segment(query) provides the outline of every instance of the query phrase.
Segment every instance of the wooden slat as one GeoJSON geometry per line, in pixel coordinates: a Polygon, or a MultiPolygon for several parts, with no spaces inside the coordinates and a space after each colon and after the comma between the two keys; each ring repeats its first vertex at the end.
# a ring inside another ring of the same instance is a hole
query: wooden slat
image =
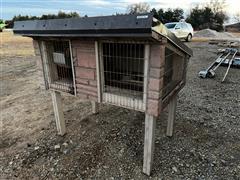
{"type": "Polygon", "coordinates": [[[141,107],[145,107],[145,103],[140,99],[134,99],[130,97],[123,96],[109,93],[103,93],[103,97],[104,101],[102,102],[109,104],[116,105],[122,107],[139,111],[144,112],[145,110],[145,109],[141,107]]]}
{"type": "Polygon", "coordinates": [[[175,88],[162,100],[162,107],[161,105],[162,109],[162,110],[167,106],[171,98],[177,94],[184,86],[185,85],[185,81],[182,81],[178,84],[177,84],[175,88]]]}

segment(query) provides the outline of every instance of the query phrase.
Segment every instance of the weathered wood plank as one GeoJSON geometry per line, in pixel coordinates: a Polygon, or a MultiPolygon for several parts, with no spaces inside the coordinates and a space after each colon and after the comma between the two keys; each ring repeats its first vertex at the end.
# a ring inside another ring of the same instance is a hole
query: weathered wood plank
{"type": "Polygon", "coordinates": [[[170,101],[169,105],[168,106],[168,119],[167,130],[166,135],[170,137],[172,136],[173,132],[173,127],[176,114],[177,99],[177,95],[174,95],[170,101]]]}
{"type": "Polygon", "coordinates": [[[130,97],[123,96],[115,94],[107,93],[103,93],[103,103],[105,103],[115,105],[122,107],[139,111],[144,112],[145,112],[145,108],[146,106],[142,99],[134,99],[130,97]]]}
{"type": "Polygon", "coordinates": [[[62,105],[61,95],[60,92],[55,91],[51,91],[52,98],[54,111],[56,124],[58,133],[60,135],[64,135],[66,133],[66,129],[64,117],[62,105]]]}
{"type": "Polygon", "coordinates": [[[98,41],[95,41],[95,53],[96,63],[96,67],[97,83],[98,99],[99,104],[102,100],[102,96],[101,85],[100,73],[101,75],[100,71],[100,67],[99,56],[99,50],[98,41]]]}
{"type": "MultiPolygon", "coordinates": [[[[145,55],[144,60],[144,85],[143,100],[144,104],[148,104],[146,103],[147,101],[147,95],[148,87],[147,89],[148,83],[149,71],[149,67],[150,51],[150,46],[151,45],[147,44],[145,46],[144,53],[144,57],[145,55]]],[[[146,106],[142,109],[146,110],[146,106]]]]}
{"type": "Polygon", "coordinates": [[[181,51],[172,45],[168,43],[167,45],[166,43],[166,47],[171,50],[178,54],[180,56],[185,57],[186,55],[181,51]]]}
{"type": "Polygon", "coordinates": [[[144,148],[144,156],[143,169],[143,173],[150,175],[153,162],[154,151],[155,145],[155,131],[156,121],[156,117],[146,114],[145,117],[145,131],[144,148]]]}
{"type": "Polygon", "coordinates": [[[92,113],[95,114],[99,112],[99,103],[95,102],[96,101],[91,101],[92,107],[92,113]]]}
{"type": "Polygon", "coordinates": [[[71,61],[72,72],[73,78],[74,93],[75,97],[77,93],[76,85],[75,70],[74,64],[73,59],[74,61],[73,57],[72,46],[71,40],[69,40],[70,53],[71,61]]]}

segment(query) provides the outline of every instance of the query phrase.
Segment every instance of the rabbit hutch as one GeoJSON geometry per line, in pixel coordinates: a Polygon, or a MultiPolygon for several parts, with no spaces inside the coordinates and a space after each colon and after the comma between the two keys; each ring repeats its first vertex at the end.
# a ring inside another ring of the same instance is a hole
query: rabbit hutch
{"type": "Polygon", "coordinates": [[[185,86],[188,60],[192,55],[192,51],[163,25],[162,23],[153,17],[153,14],[140,14],[77,18],[27,21],[19,21],[14,23],[14,33],[33,38],[33,43],[36,55],[40,57],[37,64],[41,70],[40,76],[44,85],[45,89],[51,91],[57,130],[60,135],[65,134],[66,130],[62,107],[61,96],[64,92],[83,99],[91,101],[93,113],[97,113],[99,103],[109,104],[138,111],[145,113],[145,132],[143,166],[143,173],[150,175],[153,159],[155,128],[156,120],[162,111],[168,107],[168,116],[167,135],[172,137],[174,120],[176,111],[177,93],[185,86]]]}

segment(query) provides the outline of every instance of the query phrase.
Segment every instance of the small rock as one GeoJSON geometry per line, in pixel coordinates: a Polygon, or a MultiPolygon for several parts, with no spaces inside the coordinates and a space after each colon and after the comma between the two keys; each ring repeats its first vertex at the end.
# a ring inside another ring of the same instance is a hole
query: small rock
{"type": "Polygon", "coordinates": [[[67,145],[68,147],[68,143],[64,142],[62,145],[66,147],[67,145]]]}
{"type": "Polygon", "coordinates": [[[55,150],[59,150],[60,149],[60,145],[58,144],[59,145],[55,145],[54,148],[55,150]]]}
{"type": "Polygon", "coordinates": [[[18,153],[15,157],[17,160],[19,158],[19,154],[18,153]]]}
{"type": "Polygon", "coordinates": [[[12,165],[13,164],[12,160],[10,163],[9,161],[9,165],[12,165]]]}
{"type": "Polygon", "coordinates": [[[123,147],[120,151],[120,153],[123,153],[124,152],[124,148],[123,147]]]}
{"type": "Polygon", "coordinates": [[[31,144],[29,143],[27,143],[27,147],[31,147],[31,144]]]}
{"type": "Polygon", "coordinates": [[[221,160],[222,164],[225,165],[226,165],[226,161],[225,160],[221,160]]]}
{"type": "Polygon", "coordinates": [[[64,150],[63,153],[66,154],[68,153],[68,150],[64,150]]]}
{"type": "Polygon", "coordinates": [[[35,149],[33,150],[37,150],[41,147],[37,146],[33,148],[35,149]]]}
{"type": "Polygon", "coordinates": [[[172,167],[172,169],[175,173],[176,172],[178,171],[176,167],[172,167]]]}

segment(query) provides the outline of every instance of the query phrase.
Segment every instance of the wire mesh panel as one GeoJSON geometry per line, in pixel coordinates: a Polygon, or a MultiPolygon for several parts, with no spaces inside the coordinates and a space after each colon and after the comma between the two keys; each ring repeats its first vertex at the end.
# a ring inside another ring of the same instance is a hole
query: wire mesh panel
{"type": "Polygon", "coordinates": [[[166,47],[165,54],[165,64],[164,68],[163,87],[163,94],[162,98],[165,98],[178,84],[179,83],[183,80],[183,76],[186,63],[185,62],[184,58],[180,56],[171,50],[167,48],[166,47]]]}
{"type": "Polygon", "coordinates": [[[50,88],[74,94],[73,77],[72,64],[71,60],[71,56],[69,42],[67,41],[46,41],[45,44],[46,57],[47,61],[48,71],[48,80],[49,88],[50,88]]]}
{"type": "Polygon", "coordinates": [[[103,76],[103,101],[125,107],[130,107],[133,109],[143,110],[144,108],[143,101],[144,87],[144,44],[132,43],[123,43],[104,42],[102,45],[102,50],[103,76]]]}

